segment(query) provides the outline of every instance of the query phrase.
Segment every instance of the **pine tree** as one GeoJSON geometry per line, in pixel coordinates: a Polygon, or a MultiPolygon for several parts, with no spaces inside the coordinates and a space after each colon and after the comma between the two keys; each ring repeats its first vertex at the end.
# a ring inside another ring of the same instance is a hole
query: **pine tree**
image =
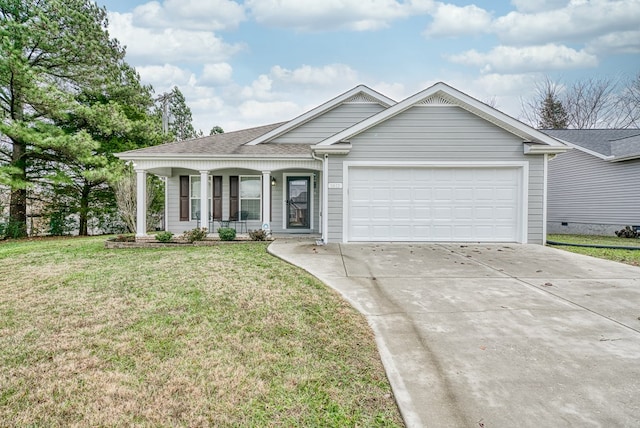
{"type": "Polygon", "coordinates": [[[192,123],[192,113],[187,104],[184,96],[176,85],[172,90],[170,95],[169,110],[170,119],[169,122],[169,130],[176,140],[179,141],[203,136],[201,131],[196,131],[192,123]]]}
{"type": "Polygon", "coordinates": [[[40,181],[63,179],[64,171],[57,171],[53,164],[61,158],[89,161],[97,147],[96,141],[83,129],[65,130],[55,124],[73,115],[80,117],[93,114],[76,97],[85,88],[102,88],[117,75],[124,58],[124,50],[107,32],[106,9],[98,7],[92,0],[0,0],[0,113],[2,117],[0,124],[0,181],[11,188],[8,234],[15,237],[25,236],[27,232],[27,190],[40,181]]]}
{"type": "Polygon", "coordinates": [[[568,116],[562,102],[557,98],[553,92],[549,91],[542,102],[539,112],[539,120],[538,127],[542,129],[563,129],[567,128],[568,122],[568,116]]]}

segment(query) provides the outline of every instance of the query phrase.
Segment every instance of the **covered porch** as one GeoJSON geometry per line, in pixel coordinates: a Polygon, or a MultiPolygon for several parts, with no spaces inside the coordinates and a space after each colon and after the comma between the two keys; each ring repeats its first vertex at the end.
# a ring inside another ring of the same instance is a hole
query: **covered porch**
{"type": "Polygon", "coordinates": [[[314,159],[289,161],[275,160],[229,160],[207,161],[198,160],[162,161],[135,161],[134,166],[137,176],[137,224],[136,237],[143,238],[147,236],[146,214],[146,174],[154,174],[162,178],[165,183],[165,220],[164,229],[178,235],[195,228],[206,227],[209,234],[215,234],[220,227],[231,227],[241,234],[260,229],[277,234],[323,234],[322,208],[323,194],[323,162],[314,159]]]}

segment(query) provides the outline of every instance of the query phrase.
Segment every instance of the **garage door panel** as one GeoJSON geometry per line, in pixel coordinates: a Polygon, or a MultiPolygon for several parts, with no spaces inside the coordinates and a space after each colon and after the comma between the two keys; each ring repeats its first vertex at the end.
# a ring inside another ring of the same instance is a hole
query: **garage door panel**
{"type": "Polygon", "coordinates": [[[348,240],[361,241],[517,241],[519,228],[519,201],[521,190],[520,170],[516,168],[424,168],[410,167],[373,168],[351,167],[349,177],[348,240]]]}

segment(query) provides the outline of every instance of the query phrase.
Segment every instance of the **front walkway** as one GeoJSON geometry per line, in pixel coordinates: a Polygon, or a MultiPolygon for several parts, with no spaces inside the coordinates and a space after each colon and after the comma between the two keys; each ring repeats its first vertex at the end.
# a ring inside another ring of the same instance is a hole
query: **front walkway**
{"type": "Polygon", "coordinates": [[[313,241],[278,239],[268,247],[271,253],[305,269],[338,291],[366,316],[375,333],[381,356],[402,414],[408,427],[463,427],[640,426],[640,268],[592,258],[537,245],[339,244],[316,246],[313,241]]]}

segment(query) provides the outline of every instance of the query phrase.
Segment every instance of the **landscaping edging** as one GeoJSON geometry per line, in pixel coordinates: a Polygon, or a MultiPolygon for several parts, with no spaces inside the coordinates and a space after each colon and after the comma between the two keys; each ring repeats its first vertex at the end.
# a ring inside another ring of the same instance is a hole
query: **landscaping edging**
{"type": "Polygon", "coordinates": [[[208,239],[201,241],[196,241],[192,243],[185,241],[177,241],[164,243],[154,240],[150,240],[124,241],[117,241],[109,239],[105,241],[105,248],[110,249],[139,248],[158,248],[173,247],[196,246],[211,246],[223,244],[233,244],[251,242],[261,242],[259,241],[254,241],[248,238],[239,237],[231,241],[224,241],[217,239],[208,239]]]}

